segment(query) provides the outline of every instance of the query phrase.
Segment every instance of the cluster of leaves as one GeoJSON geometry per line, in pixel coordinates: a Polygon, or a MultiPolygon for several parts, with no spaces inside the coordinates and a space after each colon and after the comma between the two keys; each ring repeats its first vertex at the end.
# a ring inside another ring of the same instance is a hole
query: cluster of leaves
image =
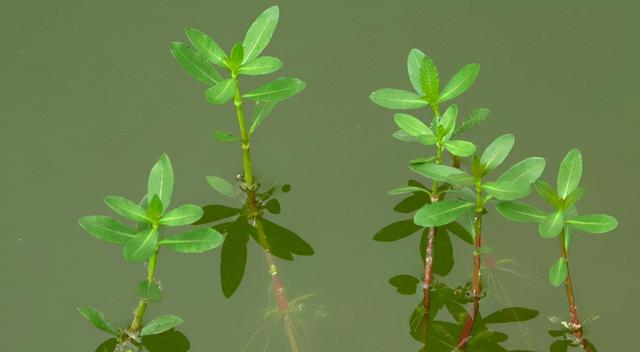
{"type": "MultiPolygon", "coordinates": [[[[108,196],[104,199],[106,204],[118,214],[135,223],[135,227],[128,226],[111,217],[102,215],[86,216],[79,219],[80,225],[92,236],[106,242],[124,245],[124,259],[129,262],[142,262],[156,256],[161,248],[166,248],[183,253],[199,253],[211,250],[221,245],[223,241],[222,235],[214,229],[208,228],[193,230],[169,236],[164,236],[164,227],[175,227],[192,224],[201,218],[205,211],[196,205],[185,204],[168,211],[172,196],[174,183],[173,169],[170,160],[166,154],[162,154],[151,170],[148,178],[147,193],[142,202],[138,204],[121,196],[108,196]]],[[[79,312],[97,328],[119,338],[125,334],[124,330],[116,327],[106,319],[102,313],[93,307],[81,307],[79,312]]],[[[181,318],[173,315],[163,315],[147,323],[138,334],[142,337],[162,333],[175,327],[183,322],[181,318]]],[[[138,292],[140,299],[149,302],[159,302],[163,297],[161,287],[151,274],[149,278],[139,283],[138,292]]],[[[153,271],[154,267],[148,269],[153,271]]]]}
{"type": "Polygon", "coordinates": [[[101,343],[95,350],[95,352],[132,352],[136,351],[159,352],[188,352],[191,346],[187,337],[181,332],[174,329],[171,329],[158,334],[142,336],[139,342],[133,341],[127,346],[119,346],[119,340],[116,338],[110,338],[101,343]]]}

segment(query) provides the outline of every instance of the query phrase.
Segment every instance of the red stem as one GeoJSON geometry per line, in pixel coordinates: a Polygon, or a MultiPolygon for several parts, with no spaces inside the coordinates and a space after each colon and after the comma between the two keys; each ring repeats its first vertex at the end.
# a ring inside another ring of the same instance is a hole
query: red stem
{"type": "Polygon", "coordinates": [[[479,303],[482,291],[481,278],[481,258],[482,238],[482,234],[481,230],[482,226],[482,210],[476,212],[474,224],[475,228],[474,262],[474,266],[472,284],[472,307],[471,311],[468,315],[462,330],[457,348],[461,351],[464,351],[470,339],[474,324],[479,312],[480,303],[479,303]]]}

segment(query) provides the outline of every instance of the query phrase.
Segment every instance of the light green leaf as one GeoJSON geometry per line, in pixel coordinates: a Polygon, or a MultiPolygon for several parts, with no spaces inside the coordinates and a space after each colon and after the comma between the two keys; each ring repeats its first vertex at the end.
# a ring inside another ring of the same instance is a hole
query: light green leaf
{"type": "Polygon", "coordinates": [[[161,240],[159,244],[162,246],[168,247],[178,252],[187,253],[201,253],[215,248],[222,244],[223,238],[219,232],[211,228],[204,228],[168,237],[168,238],[161,240]]]}
{"type": "Polygon", "coordinates": [[[147,215],[152,221],[154,223],[160,218],[164,210],[162,202],[157,194],[154,194],[151,200],[148,205],[147,214],[147,215]]]}
{"type": "Polygon", "coordinates": [[[450,139],[455,129],[456,121],[458,113],[458,109],[457,105],[453,104],[446,110],[440,119],[440,125],[442,129],[442,133],[439,132],[438,135],[441,135],[445,141],[450,139]]]}
{"type": "Polygon", "coordinates": [[[446,85],[442,91],[439,98],[439,103],[444,102],[452,99],[458,96],[463,93],[472,85],[476,78],[479,72],[480,66],[477,64],[468,64],[455,74],[451,79],[446,85]]]}
{"type": "Polygon", "coordinates": [[[609,215],[603,214],[589,214],[587,215],[574,216],[567,220],[567,224],[579,230],[595,234],[605,233],[611,231],[617,227],[618,221],[613,217],[609,215]]]}
{"type": "Polygon", "coordinates": [[[104,199],[105,203],[113,210],[117,213],[129,219],[138,222],[142,222],[149,223],[152,221],[148,218],[146,210],[141,207],[135,203],[123,197],[119,196],[106,196],[104,199]]]}
{"type": "Polygon", "coordinates": [[[226,79],[209,88],[205,92],[205,96],[208,102],[218,105],[223,104],[230,100],[234,96],[235,92],[235,81],[232,79],[226,79]]]}
{"type": "Polygon", "coordinates": [[[454,132],[454,136],[455,135],[466,132],[479,125],[486,120],[490,112],[487,108],[477,108],[470,111],[469,116],[466,121],[459,125],[454,132]]]}
{"type": "Polygon", "coordinates": [[[560,210],[555,211],[555,212],[548,214],[545,218],[539,225],[539,234],[544,238],[550,238],[558,236],[562,230],[564,226],[564,213],[560,210]]]}
{"type": "Polygon", "coordinates": [[[563,199],[570,193],[578,187],[582,174],[582,157],[580,151],[576,148],[569,151],[562,161],[560,166],[557,180],[558,194],[559,198],[563,199]]]}
{"type": "Polygon", "coordinates": [[[163,294],[158,284],[154,281],[144,280],[139,283],[138,288],[138,296],[143,299],[147,300],[149,302],[157,302],[163,299],[163,294]]]}
{"type": "Polygon", "coordinates": [[[437,137],[434,135],[420,135],[416,137],[419,143],[426,145],[433,145],[437,143],[437,137]]]}
{"type": "Polygon", "coordinates": [[[389,195],[397,195],[416,192],[423,192],[427,193],[429,192],[425,189],[420,187],[410,186],[403,186],[405,187],[400,187],[393,189],[388,192],[389,195]]]}
{"type": "Polygon", "coordinates": [[[135,232],[131,229],[112,218],[107,216],[85,216],[78,220],[81,227],[82,227],[90,234],[94,237],[107,242],[114,243],[125,243],[129,240],[135,237],[135,232]]]}
{"type": "Polygon", "coordinates": [[[118,337],[121,333],[110,322],[106,320],[104,314],[95,308],[87,306],[88,307],[79,307],[77,308],[81,315],[90,322],[98,329],[118,337]]]}
{"type": "Polygon", "coordinates": [[[266,100],[264,101],[260,100],[255,103],[252,115],[252,121],[250,129],[250,134],[253,134],[258,127],[270,114],[274,108],[278,101],[270,101],[266,100]]]}
{"type": "Polygon", "coordinates": [[[528,185],[524,185],[510,182],[502,181],[496,181],[494,182],[489,182],[482,184],[482,189],[488,194],[494,197],[499,200],[508,201],[519,199],[524,197],[528,195],[531,191],[531,187],[528,185]]]}
{"type": "Polygon", "coordinates": [[[244,57],[244,50],[241,42],[237,42],[232,48],[230,58],[230,60],[234,65],[236,67],[240,66],[244,57]]]}
{"type": "Polygon", "coordinates": [[[194,223],[198,220],[203,216],[204,212],[199,206],[189,204],[185,204],[168,212],[161,218],[159,222],[161,225],[174,226],[180,226],[194,223]]]}
{"type": "Polygon", "coordinates": [[[585,189],[579,187],[575,189],[575,190],[568,194],[564,201],[564,207],[567,208],[572,207],[576,203],[583,197],[585,193],[585,189]]]}
{"type": "Polygon", "coordinates": [[[423,95],[424,93],[421,86],[420,77],[420,68],[422,64],[422,60],[424,59],[425,55],[421,50],[413,48],[409,53],[407,61],[407,67],[409,78],[414,89],[419,95],[423,95]]]}
{"type": "Polygon", "coordinates": [[[233,198],[237,195],[237,191],[235,186],[223,178],[216,176],[207,176],[206,180],[212,188],[223,195],[228,197],[233,198]]]}
{"type": "Polygon", "coordinates": [[[124,259],[130,262],[141,262],[149,258],[153,254],[157,247],[158,239],[158,234],[156,229],[146,229],[137,234],[136,237],[130,240],[125,244],[124,251],[124,259]]]}
{"type": "Polygon", "coordinates": [[[538,179],[544,170],[545,164],[545,159],[540,157],[530,157],[515,164],[510,168],[501,176],[499,177],[497,181],[504,182],[508,182],[519,185],[525,186],[529,186],[538,179]]]}
{"type": "Polygon", "coordinates": [[[293,78],[279,78],[252,91],[243,95],[244,98],[256,100],[275,101],[279,101],[284,100],[302,91],[305,87],[305,83],[299,79],[293,78]]]}
{"type": "Polygon", "coordinates": [[[194,50],[183,43],[179,42],[173,42],[171,45],[170,51],[180,66],[192,77],[198,81],[210,86],[211,86],[222,80],[222,78],[215,68],[208,62],[202,54],[194,50]]]}
{"type": "Polygon", "coordinates": [[[445,165],[440,164],[428,163],[418,163],[410,165],[410,169],[426,177],[436,181],[445,182],[451,182],[454,180],[458,181],[466,179],[471,180],[471,185],[473,185],[473,177],[470,175],[459,169],[445,165]]]}
{"type": "Polygon", "coordinates": [[[550,184],[543,180],[540,179],[535,182],[535,188],[538,194],[545,200],[550,204],[557,208],[561,203],[556,191],[550,184]]]}
{"type": "Polygon", "coordinates": [[[391,109],[415,109],[427,106],[429,104],[415,93],[399,89],[383,88],[371,93],[369,97],[371,101],[383,107],[391,109]]]}
{"type": "Polygon", "coordinates": [[[543,211],[533,206],[522,203],[516,202],[509,201],[496,204],[496,208],[501,215],[510,220],[520,222],[540,222],[545,219],[546,215],[543,211]]]}
{"type": "Polygon", "coordinates": [[[241,140],[239,136],[236,136],[232,134],[234,133],[223,131],[214,131],[212,135],[214,139],[215,140],[223,143],[236,142],[241,140]]]}
{"type": "Polygon", "coordinates": [[[272,73],[280,69],[283,65],[282,61],[277,58],[268,56],[264,56],[256,59],[241,66],[238,71],[240,74],[249,75],[262,75],[272,73]]]}
{"type": "Polygon", "coordinates": [[[154,319],[145,325],[140,332],[140,336],[156,335],[171,329],[183,323],[183,319],[177,316],[173,315],[164,315],[154,319]]]}
{"type": "MultiPolygon", "coordinates": [[[[217,65],[221,66],[225,66],[224,62],[227,58],[226,54],[215,41],[203,32],[194,28],[186,28],[185,31],[186,35],[193,46],[196,50],[202,54],[211,62],[217,65]]],[[[216,80],[220,82],[220,79],[216,80]]]]}
{"type": "Polygon", "coordinates": [[[279,6],[272,6],[261,13],[251,25],[246,34],[243,41],[244,53],[244,58],[243,63],[249,62],[256,58],[264,49],[268,44],[274,32],[278,22],[279,16],[279,6]]]}
{"type": "Polygon", "coordinates": [[[456,156],[462,157],[466,157],[470,156],[474,154],[476,150],[476,146],[472,142],[460,140],[449,140],[444,142],[444,146],[447,151],[456,156]]]}
{"type": "Polygon", "coordinates": [[[393,138],[405,142],[418,142],[418,138],[410,135],[406,132],[402,130],[398,130],[392,134],[393,138]]]}
{"type": "Polygon", "coordinates": [[[425,227],[440,226],[451,223],[458,219],[467,209],[474,207],[474,203],[456,200],[444,200],[431,204],[427,204],[417,211],[414,217],[415,224],[425,227]]]}
{"type": "Polygon", "coordinates": [[[500,165],[506,158],[510,152],[514,144],[514,138],[513,134],[506,134],[500,136],[493,141],[485,150],[482,155],[480,161],[484,170],[484,175],[490,172],[500,165]]]}
{"type": "Polygon", "coordinates": [[[430,57],[427,56],[423,58],[420,68],[420,81],[421,87],[428,101],[432,104],[438,103],[439,85],[439,75],[437,69],[435,65],[430,57]]]}
{"type": "Polygon", "coordinates": [[[172,166],[169,158],[164,152],[152,168],[149,174],[147,188],[147,199],[152,199],[154,195],[158,195],[162,203],[162,205],[165,209],[169,207],[171,201],[174,185],[174,176],[172,166]]]}
{"type": "Polygon", "coordinates": [[[563,258],[559,258],[559,259],[551,268],[548,274],[549,280],[551,284],[555,287],[557,287],[563,284],[568,273],[568,269],[566,263],[566,262],[563,258]]]}
{"type": "Polygon", "coordinates": [[[429,135],[434,136],[433,132],[423,122],[416,118],[410,115],[402,113],[396,113],[394,116],[394,120],[397,126],[402,130],[411,136],[416,137],[420,135],[429,135]]]}

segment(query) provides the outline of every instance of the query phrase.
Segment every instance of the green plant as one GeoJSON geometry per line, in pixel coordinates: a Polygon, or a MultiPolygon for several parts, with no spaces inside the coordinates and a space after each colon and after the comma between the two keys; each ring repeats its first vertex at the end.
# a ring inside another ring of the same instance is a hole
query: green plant
{"type": "Polygon", "coordinates": [[[614,217],[604,214],[596,214],[578,215],[576,204],[584,195],[585,189],[579,187],[583,169],[581,152],[577,149],[572,149],[566,155],[560,165],[555,188],[546,181],[538,180],[535,185],[538,195],[552,206],[553,210],[547,213],[533,206],[517,202],[503,202],[497,205],[497,209],[506,217],[514,221],[538,223],[538,231],[541,237],[546,238],[560,237],[561,256],[551,267],[548,275],[550,283],[555,287],[564,284],[568,301],[570,321],[563,323],[564,329],[556,332],[554,336],[563,338],[558,344],[569,346],[580,346],[586,351],[594,351],[593,345],[583,336],[583,324],[579,317],[574,294],[573,284],[570,271],[568,254],[570,241],[574,232],[579,231],[594,234],[599,234],[611,231],[617,227],[618,223],[614,217]],[[575,342],[563,337],[567,334],[574,336],[575,342]]]}
{"type": "MultiPolygon", "coordinates": [[[[219,176],[207,176],[207,181],[213,189],[227,197],[241,199],[243,206],[238,208],[215,204],[204,207],[205,215],[199,223],[212,223],[236,216],[235,220],[219,223],[213,227],[226,234],[221,257],[221,284],[224,295],[229,297],[236,291],[244,276],[249,238],[253,238],[265,251],[268,270],[271,276],[275,295],[285,323],[285,330],[290,331],[289,309],[284,290],[273,256],[292,261],[294,255],[310,255],[314,253],[312,247],[293,232],[264,218],[265,211],[275,214],[281,213],[280,204],[273,196],[276,190],[276,185],[263,190],[254,173],[251,154],[251,139],[258,128],[279,102],[295,95],[304,89],[305,84],[297,78],[279,78],[246,93],[241,93],[240,80],[242,76],[255,76],[275,72],[283,66],[278,58],[260,55],[271,39],[279,18],[279,7],[273,6],[262,12],[249,28],[242,42],[237,42],[227,55],[211,37],[194,28],[186,28],[186,35],[192,46],[175,41],[171,46],[171,52],[178,62],[192,77],[208,86],[205,95],[208,102],[218,105],[232,101],[235,107],[239,135],[223,131],[214,131],[213,138],[220,142],[241,144],[243,172],[235,184],[219,176]],[[247,100],[255,102],[250,125],[246,123],[244,108],[247,100]],[[229,77],[224,79],[216,68],[227,70],[229,77]]],[[[297,341],[292,331],[289,336],[292,351],[298,351],[297,341]]],[[[285,185],[279,188],[285,193],[292,187],[285,185]]]]}
{"type": "Polygon", "coordinates": [[[78,222],[90,235],[106,242],[124,245],[123,254],[126,261],[134,263],[147,262],[147,278],[138,284],[139,303],[135,311],[133,320],[127,328],[118,328],[108,321],[102,313],[93,307],[84,307],[78,308],[81,314],[97,328],[114,336],[122,346],[140,346],[142,337],[160,334],[174,328],[184,321],[176,315],[163,315],[154,319],[143,325],[143,320],[149,303],[160,301],[164,296],[156,274],[156,266],[160,248],[166,248],[183,253],[201,253],[218,247],[223,241],[222,235],[212,228],[204,228],[167,236],[163,233],[167,227],[175,227],[192,224],[202,217],[204,211],[196,205],[186,204],[169,210],[174,184],[174,176],[170,160],[166,154],[162,154],[151,170],[148,179],[147,192],[140,205],[121,196],[106,196],[104,202],[116,213],[136,223],[136,229],[123,224],[111,217],[98,215],[81,217],[78,222]]]}

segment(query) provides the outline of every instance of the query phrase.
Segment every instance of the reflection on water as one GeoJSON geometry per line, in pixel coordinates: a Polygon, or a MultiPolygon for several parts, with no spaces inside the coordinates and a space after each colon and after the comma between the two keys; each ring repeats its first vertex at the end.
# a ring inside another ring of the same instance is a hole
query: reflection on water
{"type": "Polygon", "coordinates": [[[190,348],[190,343],[187,337],[182,332],[172,329],[160,334],[154,335],[144,336],[139,343],[130,341],[124,344],[118,342],[117,338],[111,338],[103,342],[96,348],[95,352],[173,352],[187,352],[190,348]]]}

